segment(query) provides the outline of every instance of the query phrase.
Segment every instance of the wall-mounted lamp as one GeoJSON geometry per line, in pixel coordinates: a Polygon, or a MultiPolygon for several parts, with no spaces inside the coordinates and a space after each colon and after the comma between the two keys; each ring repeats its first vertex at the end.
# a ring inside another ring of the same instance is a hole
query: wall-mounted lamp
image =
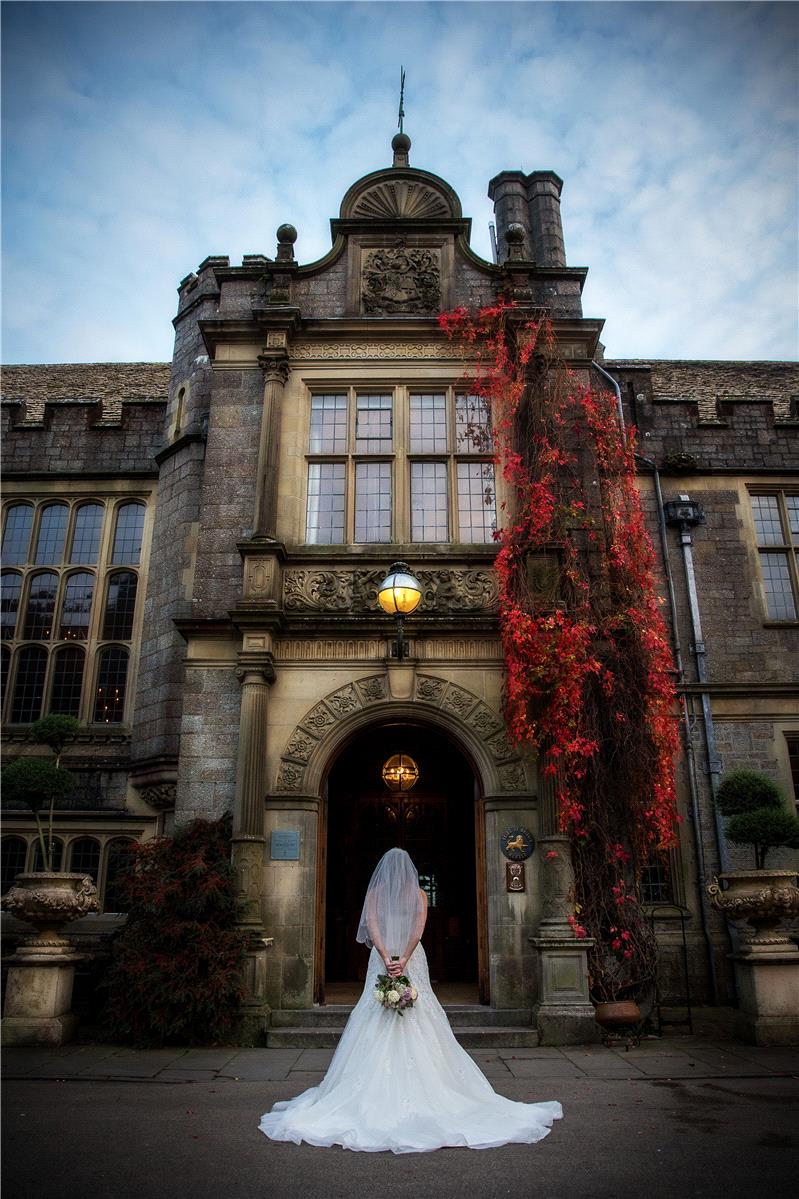
{"type": "Polygon", "coordinates": [[[403,632],[404,617],[414,612],[419,605],[422,597],[421,585],[405,562],[395,562],[389,569],[387,576],[380,585],[378,591],[378,600],[380,605],[387,614],[396,616],[396,639],[392,648],[393,655],[400,661],[407,655],[403,632]]]}

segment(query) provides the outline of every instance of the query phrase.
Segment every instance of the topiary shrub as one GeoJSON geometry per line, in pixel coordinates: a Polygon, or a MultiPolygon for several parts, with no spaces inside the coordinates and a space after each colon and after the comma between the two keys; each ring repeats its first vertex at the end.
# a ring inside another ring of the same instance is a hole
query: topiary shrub
{"type": "Polygon", "coordinates": [[[754,850],[756,869],[763,869],[768,850],[780,847],[799,848],[799,818],[784,809],[781,791],[767,775],[739,769],[724,776],[716,797],[716,806],[727,819],[726,830],[727,839],[735,844],[750,844],[754,850]]]}
{"type": "Polygon", "coordinates": [[[75,787],[75,777],[60,765],[61,756],[66,745],[75,740],[82,726],[76,718],[60,715],[51,715],[34,722],[28,734],[29,740],[49,747],[55,755],[55,761],[47,758],[24,756],[17,758],[2,770],[3,793],[8,801],[25,803],[32,811],[36,822],[42,857],[43,871],[52,871],[53,853],[53,819],[56,800],[68,796],[75,787]],[[40,808],[48,807],[48,833],[46,838],[39,814],[40,808]]]}
{"type": "Polygon", "coordinates": [[[118,882],[128,903],[127,923],[116,939],[106,983],[107,999],[104,1015],[106,1030],[115,1038],[141,1045],[219,1043],[229,1033],[244,994],[243,973],[246,936],[234,926],[239,909],[234,872],[230,863],[230,817],[213,822],[198,819],[171,838],[161,838],[134,846],[118,882]]]}

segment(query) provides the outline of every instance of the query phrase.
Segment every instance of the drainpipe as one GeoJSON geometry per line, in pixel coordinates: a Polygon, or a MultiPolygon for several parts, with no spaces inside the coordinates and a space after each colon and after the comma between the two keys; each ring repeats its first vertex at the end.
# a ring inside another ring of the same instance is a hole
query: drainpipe
{"type": "MultiPolygon", "coordinates": [[[[700,921],[705,942],[712,1001],[715,1007],[718,1003],[718,982],[710,924],[709,902],[706,890],[707,878],[700,818],[696,765],[687,703],[681,689],[684,682],[684,668],[678,631],[677,610],[673,573],[671,568],[665,515],[659,471],[654,461],[636,452],[635,458],[650,469],[653,477],[662,560],[666,582],[683,733],[683,738],[688,774],[691,820],[697,863],[700,921]]],[[[626,445],[626,428],[620,387],[616,379],[595,360],[591,364],[611,386],[615,394],[620,431],[626,445]]],[[[721,861],[723,841],[719,833],[719,817],[714,805],[716,839],[721,861]]],[[[708,696],[704,727],[713,729],[708,696]]],[[[708,748],[712,740],[715,759],[715,738],[712,732],[708,736],[708,748]]],[[[694,640],[697,645],[696,625],[694,626],[694,640]]],[[[696,603],[696,620],[700,619],[696,603]]],[[[692,594],[696,597],[695,581],[692,594]]],[[[693,566],[691,560],[691,576],[693,579],[693,566]]]]}

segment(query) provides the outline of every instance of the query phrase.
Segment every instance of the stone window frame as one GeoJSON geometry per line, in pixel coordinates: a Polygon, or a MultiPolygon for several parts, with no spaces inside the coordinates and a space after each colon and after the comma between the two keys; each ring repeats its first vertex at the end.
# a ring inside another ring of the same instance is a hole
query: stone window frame
{"type": "MultiPolygon", "coordinates": [[[[72,848],[78,842],[89,839],[96,841],[99,846],[99,859],[96,883],[101,912],[106,912],[105,899],[108,880],[108,871],[111,854],[111,847],[116,843],[122,841],[132,845],[142,838],[121,830],[99,831],[95,828],[79,828],[69,831],[59,828],[54,834],[54,840],[60,841],[62,846],[58,872],[70,872],[72,868],[72,848]]],[[[33,871],[36,867],[37,848],[40,844],[36,832],[19,829],[10,830],[2,835],[2,843],[12,840],[25,842],[27,847],[21,873],[33,871]]]]}
{"type": "Polygon", "coordinates": [[[771,627],[795,627],[799,622],[799,541],[792,542],[786,502],[786,496],[799,497],[799,486],[788,484],[776,486],[750,484],[747,488],[747,518],[748,530],[758,567],[758,593],[762,609],[764,625],[771,627]],[[788,567],[795,612],[794,619],[776,618],[770,615],[766,590],[760,561],[762,553],[784,553],[788,560],[788,567]],[[762,545],[758,539],[753,510],[752,499],[758,496],[768,496],[777,498],[783,537],[782,544],[762,545]]]}
{"type": "Polygon", "coordinates": [[[13,481],[7,484],[2,510],[2,528],[4,532],[8,510],[23,503],[33,508],[26,563],[10,565],[2,571],[19,575],[22,582],[14,636],[2,642],[9,655],[8,672],[2,711],[2,727],[23,728],[29,722],[12,724],[10,719],[16,682],[18,661],[23,649],[36,645],[46,650],[48,656],[42,691],[41,716],[50,713],[57,650],[79,646],[86,654],[80,702],[76,715],[82,724],[98,728],[129,729],[133,713],[139,650],[143,626],[144,602],[154,510],[154,492],[128,480],[100,483],[94,487],[84,479],[73,486],[62,480],[52,480],[35,488],[13,481]],[[111,646],[119,646],[127,650],[129,655],[123,721],[112,724],[94,721],[95,696],[100,653],[111,646]],[[137,575],[136,607],[131,638],[125,641],[102,637],[109,579],[124,570],[137,575]],[[58,637],[61,609],[69,577],[86,573],[94,575],[95,583],[87,639],[58,637]],[[26,638],[23,634],[31,577],[49,570],[58,576],[52,635],[48,640],[26,638]],[[68,508],[67,528],[60,563],[48,565],[34,563],[42,511],[53,502],[65,503],[68,508]],[[144,510],[140,559],[138,564],[113,563],[113,550],[119,509],[132,502],[140,504],[144,510]],[[78,509],[86,503],[100,504],[104,507],[102,529],[95,563],[70,562],[70,556],[78,509]]]}
{"type": "Polygon", "coordinates": [[[494,521],[496,522],[502,497],[494,463],[494,452],[490,447],[465,449],[458,442],[456,422],[456,399],[472,394],[463,385],[450,379],[415,377],[404,381],[366,378],[358,382],[333,379],[306,384],[305,418],[301,429],[304,467],[300,515],[299,544],[325,547],[398,544],[463,546],[493,546],[495,539],[464,541],[459,540],[460,521],[458,468],[460,464],[484,463],[493,468],[494,521]],[[307,542],[307,525],[310,466],[317,463],[344,463],[346,470],[344,538],[335,542],[307,542]],[[388,540],[380,542],[355,541],[355,483],[356,465],[361,462],[385,462],[391,465],[392,497],[391,535],[388,540]],[[445,462],[447,474],[448,536],[445,541],[419,542],[412,541],[411,468],[415,462],[445,462]],[[347,394],[347,447],[345,452],[315,452],[310,450],[311,405],[313,396],[347,394]],[[356,396],[392,394],[393,436],[392,450],[367,453],[358,450],[356,444],[356,396]],[[444,394],[446,403],[447,449],[433,452],[412,451],[410,446],[411,394],[444,394]]]}

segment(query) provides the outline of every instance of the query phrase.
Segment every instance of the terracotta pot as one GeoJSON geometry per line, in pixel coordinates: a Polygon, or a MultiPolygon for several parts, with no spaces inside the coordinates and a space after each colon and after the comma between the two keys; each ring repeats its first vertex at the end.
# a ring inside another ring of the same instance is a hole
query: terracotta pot
{"type": "Polygon", "coordinates": [[[781,921],[799,913],[799,889],[795,884],[797,870],[764,868],[720,873],[707,888],[713,906],[730,920],[745,919],[752,929],[744,938],[752,945],[775,946],[792,944],[789,935],[778,927],[781,921]]]}
{"type": "Polygon", "coordinates": [[[45,872],[33,872],[18,874],[13,884],[2,900],[2,908],[21,920],[33,925],[38,934],[25,942],[27,947],[40,949],[54,949],[70,944],[58,935],[64,925],[89,913],[99,910],[96,888],[88,875],[77,873],[45,872]]]}
{"type": "Polygon", "coordinates": [[[638,1004],[631,1000],[618,1000],[598,1003],[595,1009],[595,1017],[598,1024],[603,1028],[612,1031],[633,1027],[639,1023],[641,1018],[641,1012],[638,1004]]]}

